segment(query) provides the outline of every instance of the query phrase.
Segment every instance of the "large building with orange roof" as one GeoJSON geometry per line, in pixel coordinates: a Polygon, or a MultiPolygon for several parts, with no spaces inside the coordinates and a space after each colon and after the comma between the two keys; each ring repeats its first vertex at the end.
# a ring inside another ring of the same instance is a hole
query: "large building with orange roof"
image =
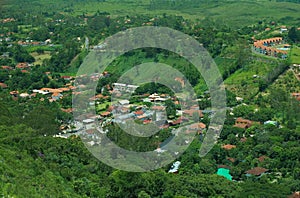
{"type": "MultiPolygon", "coordinates": [[[[286,59],[288,53],[287,50],[284,50],[280,48],[277,48],[274,46],[278,45],[283,44],[283,40],[282,37],[276,37],[268,39],[267,39],[255,41],[253,45],[255,51],[262,54],[275,57],[286,59]]],[[[289,45],[285,45],[284,48],[289,48],[289,45]]]]}

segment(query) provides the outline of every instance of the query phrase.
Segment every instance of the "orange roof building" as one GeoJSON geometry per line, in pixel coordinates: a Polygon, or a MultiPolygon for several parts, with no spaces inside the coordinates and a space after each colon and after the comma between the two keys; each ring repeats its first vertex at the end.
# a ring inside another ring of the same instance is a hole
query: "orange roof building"
{"type": "Polygon", "coordinates": [[[29,64],[27,63],[18,63],[16,66],[16,68],[23,69],[25,69],[29,67],[29,64]]]}
{"type": "Polygon", "coordinates": [[[226,150],[230,150],[236,148],[236,145],[226,144],[228,145],[223,145],[222,148],[226,150]]]}
{"type": "Polygon", "coordinates": [[[100,114],[102,117],[106,117],[110,116],[111,112],[110,112],[106,111],[108,112],[104,112],[100,114]]]}
{"type": "Polygon", "coordinates": [[[292,93],[292,98],[293,96],[296,100],[300,101],[300,93],[292,93]]]}
{"type": "Polygon", "coordinates": [[[0,83],[0,87],[3,89],[7,88],[8,87],[7,84],[3,83],[0,83]]]}
{"type": "Polygon", "coordinates": [[[192,117],[194,113],[198,113],[199,117],[203,117],[203,114],[201,110],[189,109],[191,110],[184,110],[183,115],[187,115],[191,117],[192,117]]]}
{"type": "Polygon", "coordinates": [[[250,120],[245,119],[241,118],[237,118],[234,126],[235,127],[246,129],[250,127],[251,127],[253,122],[250,120]]]}
{"type": "Polygon", "coordinates": [[[276,45],[277,45],[282,43],[283,41],[282,37],[277,37],[273,38],[267,39],[255,41],[253,45],[255,51],[260,53],[263,54],[270,56],[278,57],[279,54],[282,54],[282,57],[280,58],[285,58],[287,55],[287,51],[285,50],[278,49],[273,46],[276,45]]]}

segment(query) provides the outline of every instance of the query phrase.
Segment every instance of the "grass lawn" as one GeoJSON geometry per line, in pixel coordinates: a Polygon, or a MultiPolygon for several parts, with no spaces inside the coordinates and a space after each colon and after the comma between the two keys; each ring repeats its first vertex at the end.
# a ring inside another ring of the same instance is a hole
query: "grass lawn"
{"type": "Polygon", "coordinates": [[[291,55],[291,62],[294,64],[300,64],[300,48],[295,46],[295,47],[292,48],[291,55]]]}
{"type": "Polygon", "coordinates": [[[110,100],[109,102],[107,102],[96,105],[96,111],[99,112],[99,111],[102,112],[106,111],[106,107],[107,105],[110,106],[111,104],[110,100]]]}
{"type": "Polygon", "coordinates": [[[37,51],[39,49],[46,51],[53,51],[58,48],[61,48],[62,46],[63,45],[58,45],[50,46],[46,45],[43,45],[39,46],[25,46],[24,49],[25,49],[30,53],[37,51]]]}
{"type": "Polygon", "coordinates": [[[38,64],[42,65],[43,60],[48,59],[50,59],[51,58],[50,53],[49,51],[45,51],[43,54],[39,54],[36,52],[31,53],[31,54],[35,59],[34,65],[38,65],[38,64]]]}

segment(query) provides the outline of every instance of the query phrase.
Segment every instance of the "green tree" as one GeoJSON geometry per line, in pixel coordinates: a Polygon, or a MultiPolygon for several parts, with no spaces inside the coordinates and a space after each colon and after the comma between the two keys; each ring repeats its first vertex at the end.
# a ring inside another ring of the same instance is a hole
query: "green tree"
{"type": "Polygon", "coordinates": [[[166,106],[166,111],[167,115],[170,119],[170,117],[175,117],[176,115],[176,107],[172,100],[166,100],[165,104],[166,106]]]}

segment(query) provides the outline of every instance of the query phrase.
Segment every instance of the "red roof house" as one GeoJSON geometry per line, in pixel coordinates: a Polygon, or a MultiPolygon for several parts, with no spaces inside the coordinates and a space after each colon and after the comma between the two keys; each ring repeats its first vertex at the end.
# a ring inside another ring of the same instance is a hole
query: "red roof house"
{"type": "Polygon", "coordinates": [[[259,176],[264,173],[268,171],[269,170],[261,167],[256,167],[254,168],[247,171],[246,170],[246,174],[252,175],[259,176]]]}

